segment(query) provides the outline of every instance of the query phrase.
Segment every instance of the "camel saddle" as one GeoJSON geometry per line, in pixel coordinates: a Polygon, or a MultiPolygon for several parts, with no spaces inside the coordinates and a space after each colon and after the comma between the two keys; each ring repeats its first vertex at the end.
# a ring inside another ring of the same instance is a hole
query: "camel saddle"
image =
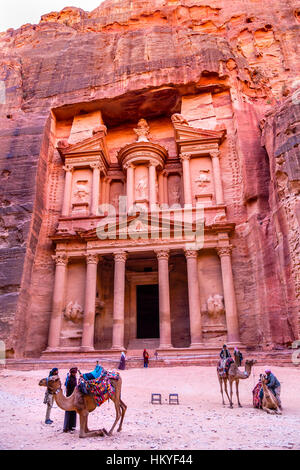
{"type": "Polygon", "coordinates": [[[218,364],[218,373],[221,377],[225,377],[229,371],[230,365],[235,361],[230,357],[223,360],[221,359],[218,364]]]}
{"type": "Polygon", "coordinates": [[[117,380],[120,378],[119,373],[104,370],[99,378],[90,380],[84,380],[82,376],[77,387],[80,392],[85,395],[92,395],[98,407],[107,400],[115,395],[115,389],[110,380],[117,380]]]}

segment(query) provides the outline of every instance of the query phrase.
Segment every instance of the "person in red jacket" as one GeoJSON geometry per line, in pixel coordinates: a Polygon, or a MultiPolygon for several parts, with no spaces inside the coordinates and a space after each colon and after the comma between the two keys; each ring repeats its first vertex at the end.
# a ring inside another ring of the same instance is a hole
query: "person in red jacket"
{"type": "Polygon", "coordinates": [[[143,354],[144,364],[144,368],[148,368],[149,358],[149,353],[145,350],[147,349],[144,349],[143,354]]]}

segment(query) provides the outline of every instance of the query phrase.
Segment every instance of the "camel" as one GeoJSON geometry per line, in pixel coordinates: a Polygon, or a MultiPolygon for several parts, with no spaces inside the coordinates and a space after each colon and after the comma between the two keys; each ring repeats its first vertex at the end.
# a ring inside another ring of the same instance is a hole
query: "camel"
{"type": "Polygon", "coordinates": [[[268,413],[269,414],[282,414],[280,409],[279,408],[278,402],[276,397],[272,391],[268,388],[267,383],[267,379],[266,375],[262,374],[261,375],[261,381],[263,389],[262,409],[268,413]]]}
{"type": "Polygon", "coordinates": [[[229,369],[225,376],[220,376],[218,369],[217,370],[218,377],[220,385],[220,389],[222,396],[223,405],[225,405],[223,393],[223,382],[224,384],[224,388],[230,404],[230,408],[233,408],[232,396],[233,394],[233,383],[235,380],[236,386],[236,391],[238,406],[242,408],[239,398],[239,392],[238,388],[240,379],[242,380],[250,377],[252,366],[258,361],[254,360],[245,360],[245,372],[240,371],[236,363],[234,362],[230,365],[229,369]],[[230,389],[230,396],[229,398],[227,387],[227,381],[229,381],[230,389]]]}
{"type": "Polygon", "coordinates": [[[102,429],[92,431],[88,429],[88,417],[89,413],[95,410],[97,406],[95,401],[92,395],[84,395],[76,387],[71,396],[67,397],[63,394],[60,378],[57,376],[53,376],[39,380],[39,385],[47,387],[49,392],[53,394],[56,402],[58,406],[65,411],[75,411],[79,414],[80,420],[80,431],[79,438],[109,435],[110,437],[120,417],[121,419],[117,432],[121,431],[124,418],[127,407],[121,399],[121,393],[122,381],[120,376],[118,380],[111,379],[111,382],[115,389],[115,395],[111,398],[115,405],[116,417],[112,427],[108,433],[104,428],[102,429]]]}

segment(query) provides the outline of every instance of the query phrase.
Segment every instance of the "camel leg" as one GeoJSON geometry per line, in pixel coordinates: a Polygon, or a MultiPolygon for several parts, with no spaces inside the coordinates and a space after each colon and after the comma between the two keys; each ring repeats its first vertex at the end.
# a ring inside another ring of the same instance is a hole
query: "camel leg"
{"type": "Polygon", "coordinates": [[[79,437],[82,438],[89,437],[93,437],[104,436],[104,434],[103,430],[93,431],[88,430],[88,426],[87,423],[89,412],[87,411],[82,411],[80,414],[80,432],[79,437]]]}
{"type": "Polygon", "coordinates": [[[263,407],[261,408],[269,414],[275,414],[275,411],[265,407],[263,407]]]}
{"type": "Polygon", "coordinates": [[[233,403],[232,399],[233,393],[233,382],[231,381],[229,381],[230,391],[230,408],[233,408],[233,403]]]}
{"type": "MultiPolygon", "coordinates": [[[[230,399],[227,388],[227,380],[228,379],[224,380],[224,384],[225,392],[228,398],[230,406],[231,409],[233,404],[232,401],[232,394],[230,399]]],[[[231,383],[230,386],[231,388],[231,383]]]]}
{"type": "Polygon", "coordinates": [[[222,382],[223,382],[221,378],[219,377],[220,390],[221,392],[222,398],[222,402],[224,406],[225,404],[223,393],[223,389],[222,382]]]}
{"type": "Polygon", "coordinates": [[[114,401],[116,413],[116,417],[114,423],[112,427],[108,433],[109,436],[111,436],[114,429],[117,423],[121,416],[120,407],[120,401],[119,399],[115,399],[114,401]]]}
{"type": "Polygon", "coordinates": [[[239,399],[239,382],[240,381],[236,380],[236,391],[238,406],[241,407],[242,407],[242,406],[239,399]]]}
{"type": "Polygon", "coordinates": [[[121,400],[120,401],[120,405],[122,410],[122,414],[121,419],[117,432],[120,432],[121,431],[124,418],[127,408],[126,404],[121,400]]]}

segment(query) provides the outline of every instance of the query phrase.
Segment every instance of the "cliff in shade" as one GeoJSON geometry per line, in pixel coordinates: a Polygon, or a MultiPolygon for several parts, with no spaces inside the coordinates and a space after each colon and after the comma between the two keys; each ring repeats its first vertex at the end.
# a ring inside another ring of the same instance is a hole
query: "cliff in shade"
{"type": "MultiPolygon", "coordinates": [[[[27,24],[16,30],[10,29],[0,35],[0,339],[4,340],[10,356],[39,356],[46,346],[51,310],[54,268],[51,256],[54,252],[50,236],[54,232],[61,208],[63,175],[56,146],[58,139],[69,138],[73,116],[100,110],[107,129],[121,128],[124,123],[136,124],[139,118],[153,119],[168,118],[174,113],[192,114],[204,122],[202,128],[212,128],[212,124],[226,127],[226,156],[221,162],[228,221],[235,224],[232,260],[241,338],[242,343],[250,347],[270,349],[291,344],[299,335],[300,249],[300,161],[299,154],[300,132],[300,78],[299,31],[300,15],[299,2],[295,0],[147,0],[107,0],[92,12],[70,7],[44,15],[38,25],[27,24]],[[193,114],[187,105],[188,97],[194,97],[193,114]]],[[[112,161],[117,153],[111,150],[112,161]]]]}

